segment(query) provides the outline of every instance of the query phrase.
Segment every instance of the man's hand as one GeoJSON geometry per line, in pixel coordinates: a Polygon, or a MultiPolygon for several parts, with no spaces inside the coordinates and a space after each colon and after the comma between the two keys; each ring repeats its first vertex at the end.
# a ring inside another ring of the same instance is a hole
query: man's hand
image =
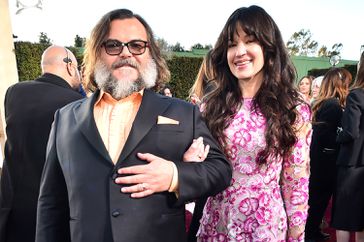
{"type": "Polygon", "coordinates": [[[131,197],[136,198],[140,198],[145,197],[157,192],[161,192],[168,191],[169,187],[170,187],[173,175],[173,166],[172,162],[161,158],[149,153],[137,153],[138,157],[142,160],[148,161],[150,164],[142,165],[138,165],[119,169],[118,172],[120,174],[129,174],[129,176],[115,178],[115,182],[118,184],[135,184],[128,187],[123,187],[120,192],[127,193],[131,193],[131,197]]]}
{"type": "Polygon", "coordinates": [[[194,139],[191,145],[188,150],[184,153],[183,157],[183,161],[188,162],[201,162],[205,160],[208,154],[210,147],[209,145],[206,145],[206,148],[203,142],[203,138],[201,137],[197,138],[199,139],[194,139]]]}

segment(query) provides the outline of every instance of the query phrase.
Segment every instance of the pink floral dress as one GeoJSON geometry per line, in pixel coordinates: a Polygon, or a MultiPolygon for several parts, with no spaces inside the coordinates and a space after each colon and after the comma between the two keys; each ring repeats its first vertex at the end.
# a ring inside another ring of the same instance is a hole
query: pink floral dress
{"type": "Polygon", "coordinates": [[[309,155],[309,147],[311,139],[311,113],[308,105],[301,105],[297,107],[299,115],[295,125],[298,139],[290,156],[287,160],[271,157],[267,164],[259,166],[256,161],[257,155],[265,146],[264,130],[266,129],[266,120],[259,111],[252,111],[252,99],[245,99],[243,105],[230,125],[225,131],[228,138],[226,149],[228,157],[232,163],[233,169],[233,178],[230,186],[224,191],[208,199],[204,210],[198,235],[198,241],[240,241],[255,242],[262,241],[266,242],[291,241],[304,241],[304,231],[308,207],[309,155]]]}

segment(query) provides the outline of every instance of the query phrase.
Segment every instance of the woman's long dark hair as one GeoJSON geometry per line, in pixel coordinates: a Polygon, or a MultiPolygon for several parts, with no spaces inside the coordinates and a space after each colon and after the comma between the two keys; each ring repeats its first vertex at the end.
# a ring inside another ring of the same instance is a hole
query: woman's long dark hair
{"type": "Polygon", "coordinates": [[[364,90],[364,52],[362,52],[361,57],[359,62],[358,67],[356,78],[354,83],[352,87],[352,89],[359,88],[363,88],[364,90]]]}
{"type": "Polygon", "coordinates": [[[257,159],[259,163],[266,163],[269,155],[287,157],[297,140],[294,124],[297,118],[296,107],[300,98],[298,93],[295,89],[294,84],[296,74],[294,66],[291,62],[280,32],[274,21],[261,7],[255,6],[238,8],[229,18],[222,31],[211,54],[211,60],[214,71],[217,88],[207,97],[204,115],[207,124],[214,137],[219,140],[221,145],[224,147],[226,143],[226,137],[224,131],[229,125],[242,104],[242,93],[239,86],[238,80],[231,72],[228,65],[227,58],[228,42],[233,39],[239,28],[243,29],[247,35],[253,36],[259,43],[262,47],[264,55],[263,80],[260,88],[253,99],[253,107],[255,110],[259,109],[267,120],[265,134],[266,146],[257,159]]]}

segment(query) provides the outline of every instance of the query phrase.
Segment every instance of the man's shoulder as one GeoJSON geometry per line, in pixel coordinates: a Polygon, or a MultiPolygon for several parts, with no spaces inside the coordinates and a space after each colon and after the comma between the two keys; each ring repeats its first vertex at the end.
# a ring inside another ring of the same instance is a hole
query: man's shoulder
{"type": "Polygon", "coordinates": [[[351,90],[349,94],[349,95],[354,96],[364,96],[364,89],[362,88],[355,88],[351,90]]]}
{"type": "Polygon", "coordinates": [[[30,86],[36,85],[38,83],[34,80],[24,80],[26,81],[22,81],[12,84],[13,85],[9,86],[9,89],[13,89],[24,88],[30,86]]]}
{"type": "Polygon", "coordinates": [[[67,112],[78,109],[88,98],[81,98],[83,99],[76,100],[72,102],[67,104],[59,110],[61,111],[59,112],[67,112]]]}
{"type": "Polygon", "coordinates": [[[32,90],[35,90],[38,83],[37,83],[33,80],[26,80],[28,81],[23,81],[13,84],[7,88],[7,91],[8,95],[12,94],[15,96],[22,96],[26,94],[27,93],[33,93],[32,90]]]}
{"type": "Polygon", "coordinates": [[[178,107],[185,107],[192,108],[194,105],[186,101],[175,97],[171,97],[165,96],[161,94],[157,93],[153,94],[155,95],[163,102],[167,102],[171,103],[171,105],[178,107]]]}
{"type": "Polygon", "coordinates": [[[325,100],[322,103],[321,107],[326,107],[324,108],[328,107],[340,105],[339,100],[336,98],[329,98],[325,100]]]}
{"type": "Polygon", "coordinates": [[[178,106],[182,106],[192,108],[190,107],[194,107],[194,105],[184,100],[177,98],[173,97],[171,98],[172,100],[172,104],[178,106]]]}
{"type": "MultiPolygon", "coordinates": [[[[47,87],[53,87],[52,83],[48,82],[46,77],[45,79],[44,75],[39,77],[33,80],[28,80],[20,81],[16,83],[9,86],[8,90],[20,90],[18,91],[24,90],[28,90],[31,88],[47,87]]],[[[66,82],[65,80],[64,82],[66,82]]]]}

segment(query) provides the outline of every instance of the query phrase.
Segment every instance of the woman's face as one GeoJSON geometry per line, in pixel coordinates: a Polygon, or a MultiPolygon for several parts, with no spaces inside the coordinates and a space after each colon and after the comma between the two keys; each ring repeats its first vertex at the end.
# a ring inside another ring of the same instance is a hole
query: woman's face
{"type": "Polygon", "coordinates": [[[301,80],[299,84],[299,92],[306,95],[310,95],[309,94],[311,87],[311,83],[309,79],[307,78],[305,78],[301,80]]]}
{"type": "Polygon", "coordinates": [[[172,97],[172,94],[169,88],[165,88],[164,91],[164,95],[167,96],[172,97]]]}
{"type": "Polygon", "coordinates": [[[256,39],[252,36],[247,35],[242,28],[238,28],[238,33],[234,34],[234,39],[229,41],[227,53],[227,60],[230,70],[235,77],[239,80],[252,80],[256,79],[261,81],[263,77],[262,71],[264,64],[264,60],[263,49],[256,39]]]}
{"type": "Polygon", "coordinates": [[[319,94],[320,86],[320,84],[319,86],[316,82],[314,85],[313,83],[312,90],[312,96],[313,98],[317,98],[318,94],[319,94]]]}

